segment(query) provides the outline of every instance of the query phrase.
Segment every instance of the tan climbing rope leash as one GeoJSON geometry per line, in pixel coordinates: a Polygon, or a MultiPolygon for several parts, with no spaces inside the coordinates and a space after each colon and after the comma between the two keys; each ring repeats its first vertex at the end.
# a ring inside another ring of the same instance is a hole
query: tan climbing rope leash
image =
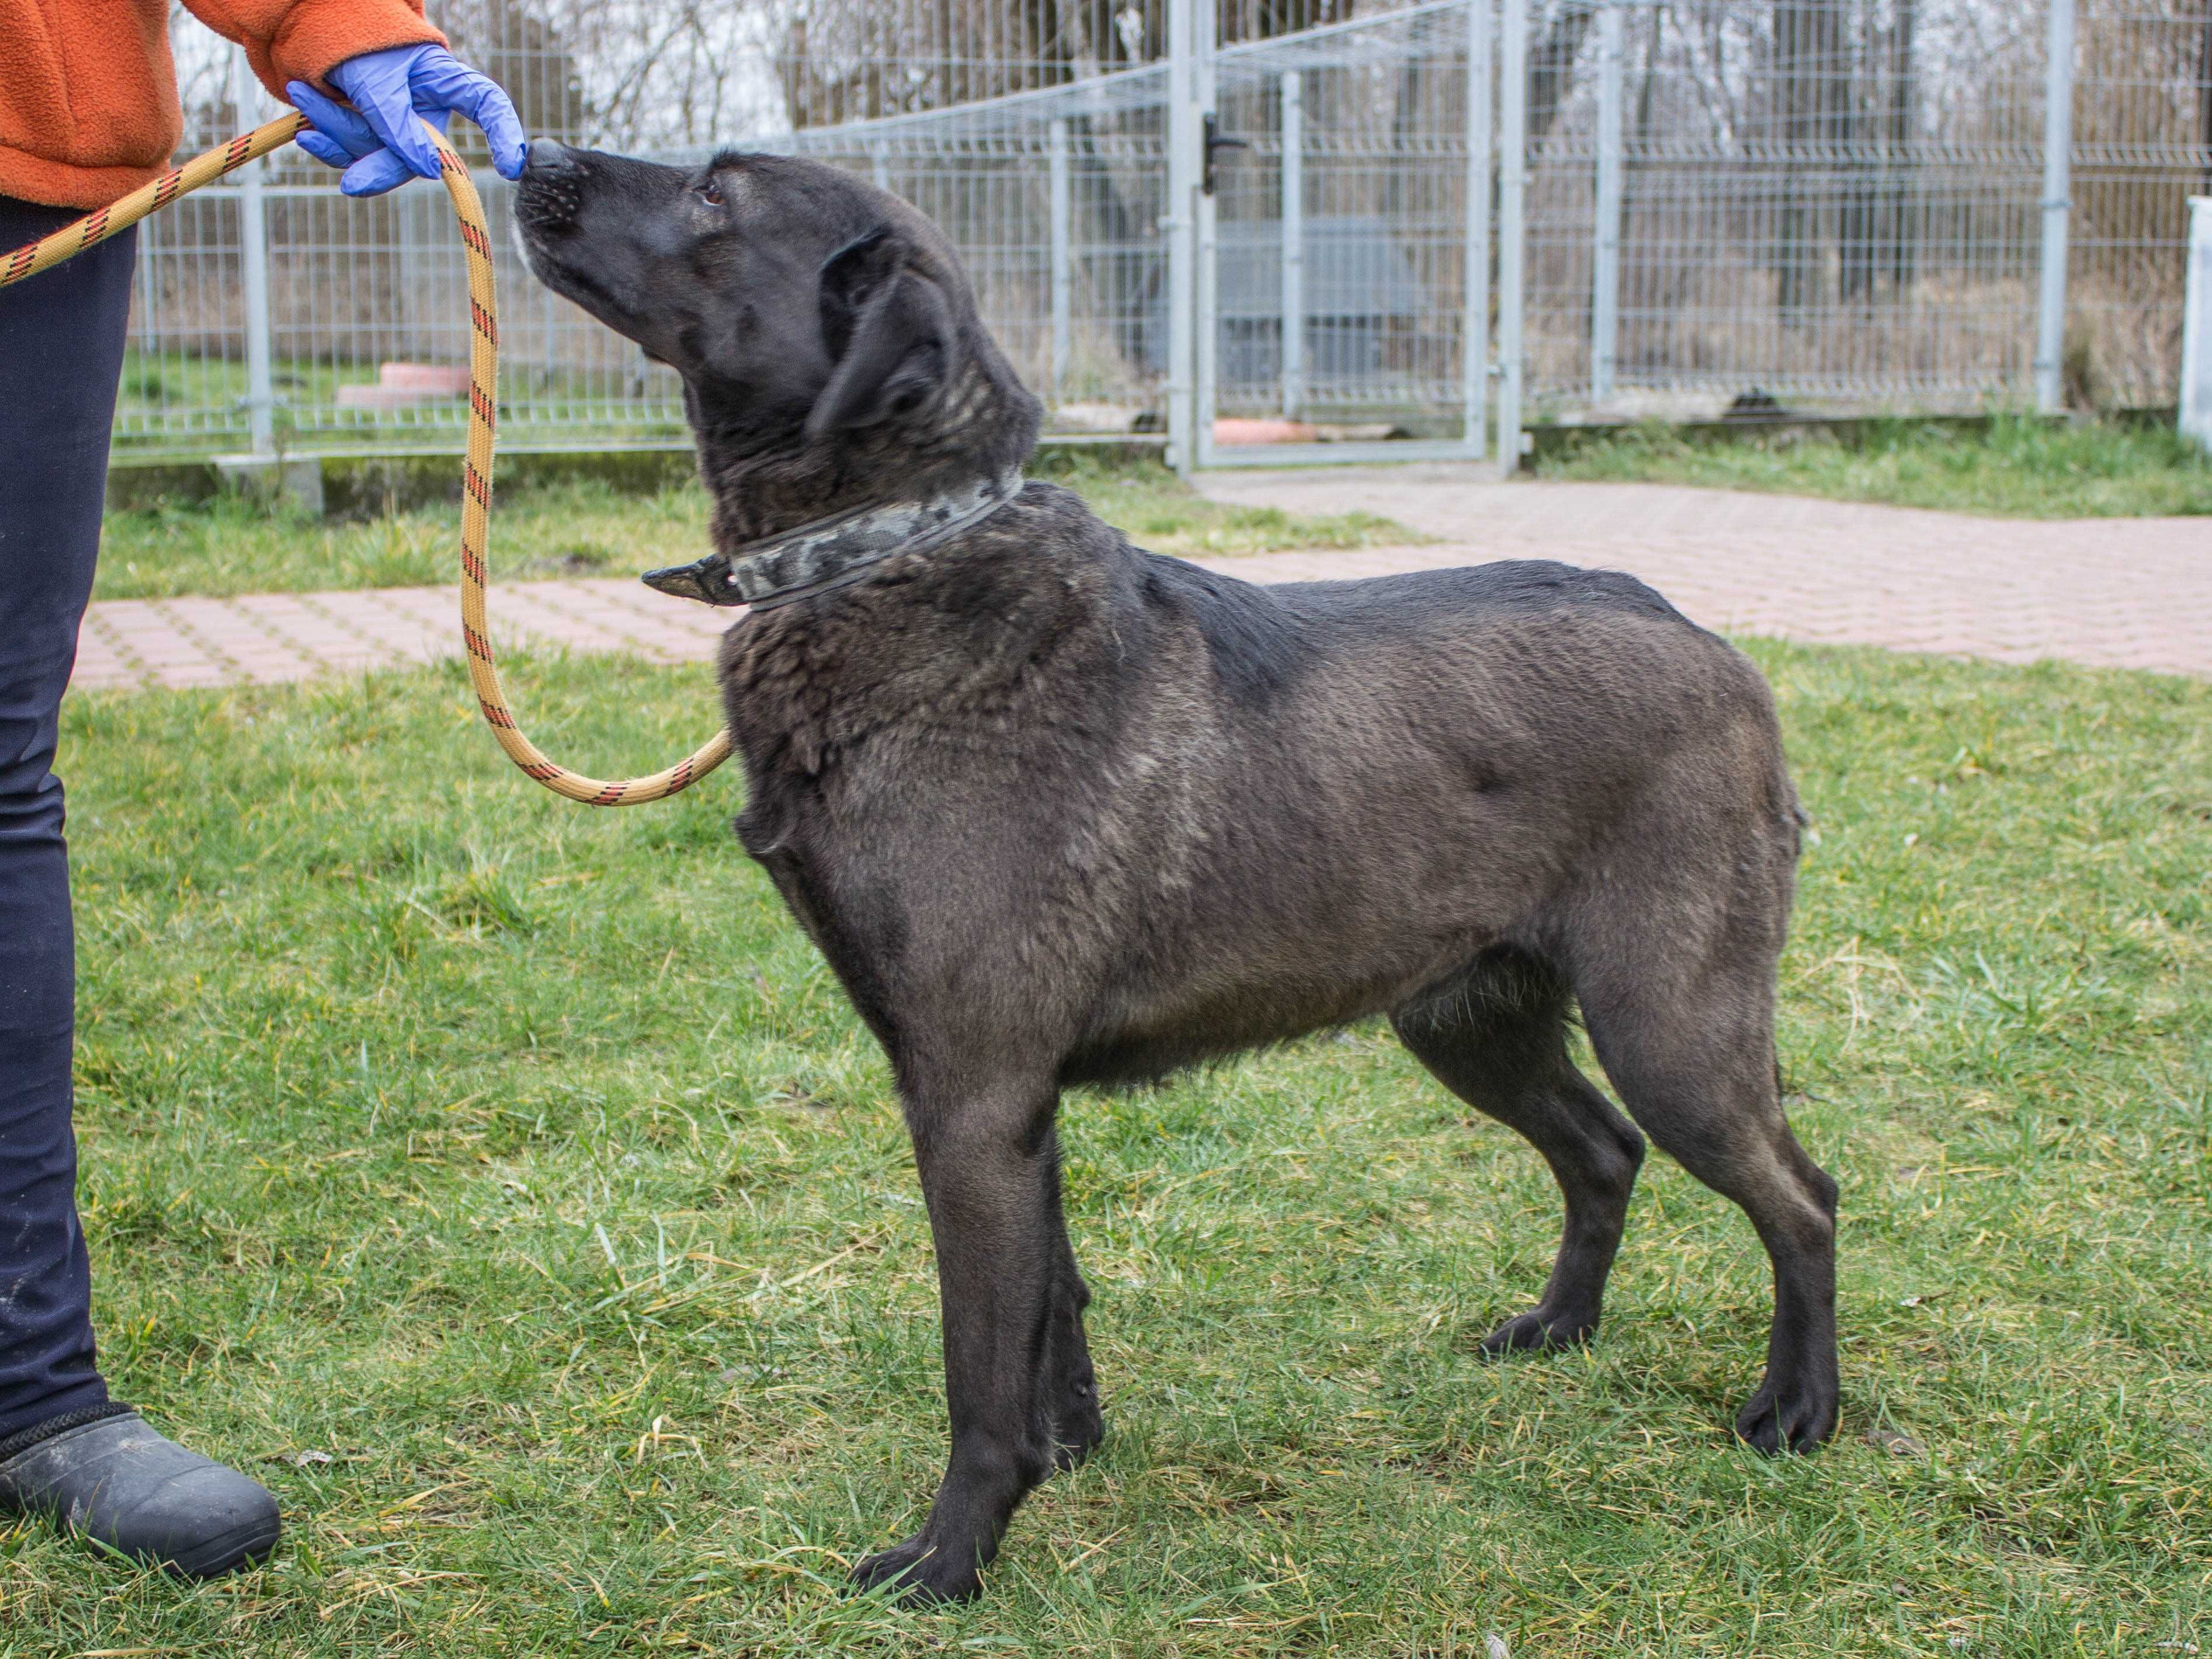
{"type": "MultiPolygon", "coordinates": [[[[465,166],[441,134],[426,122],[441,157],[443,175],[467,258],[472,328],[469,428],[465,462],[460,549],[462,632],[470,674],[484,718],[502,750],[525,774],[560,795],[592,805],[637,805],[674,794],[720,765],[732,750],[726,730],[676,765],[648,776],[610,782],[586,777],[548,759],[520,730],[503,693],[487,628],[485,583],[497,407],[497,322],[492,249],[481,202],[465,166]]],[[[198,156],[106,207],[0,258],[0,289],[66,261],[189,193],[291,141],[307,122],[292,112],[198,156]]]]}

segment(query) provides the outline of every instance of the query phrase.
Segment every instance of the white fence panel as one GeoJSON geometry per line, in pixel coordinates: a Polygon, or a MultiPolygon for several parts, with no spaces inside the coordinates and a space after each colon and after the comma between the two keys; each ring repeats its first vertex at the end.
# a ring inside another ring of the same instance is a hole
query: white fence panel
{"type": "MultiPolygon", "coordinates": [[[[809,154],[872,176],[939,220],[971,266],[985,316],[1063,433],[1172,433],[1186,459],[1213,451],[1218,415],[1376,428],[1475,453],[1492,413],[1509,457],[1523,422],[1711,416],[1753,392],[1817,412],[2172,404],[2181,398],[2188,198],[2212,190],[2212,0],[819,0],[689,11],[666,0],[441,0],[435,9],[459,48],[509,86],[532,132],[594,147],[682,158],[730,143],[809,154]],[[1205,113],[1248,148],[1216,152],[1214,193],[1200,193],[1205,113]]],[[[466,343],[464,273],[441,192],[428,185],[354,203],[320,166],[286,150],[250,178],[200,193],[146,223],[117,438],[125,450],[460,443],[466,343]]],[[[528,279],[503,234],[512,190],[483,170],[506,309],[502,430],[514,443],[681,442],[676,378],[528,279]]],[[[178,14],[189,154],[252,123],[257,100],[233,79],[233,49],[178,14]]]]}

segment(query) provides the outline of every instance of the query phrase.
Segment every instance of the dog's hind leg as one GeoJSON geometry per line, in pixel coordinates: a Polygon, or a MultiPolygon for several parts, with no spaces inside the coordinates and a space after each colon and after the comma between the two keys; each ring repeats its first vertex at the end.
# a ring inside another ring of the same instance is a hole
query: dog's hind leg
{"type": "Polygon", "coordinates": [[[1060,1180],[1060,1151],[1055,1134],[1047,1151],[1050,1162],[1049,1208],[1054,1245],[1045,1382],[1047,1407],[1053,1425],[1056,1466],[1063,1470],[1075,1468],[1105,1437],[1105,1426],[1082,1318],[1091,1295],[1081,1275],[1066,1227],[1060,1180]]]}
{"type": "Polygon", "coordinates": [[[1598,1327],[1604,1287],[1621,1237],[1629,1197],[1644,1153],[1644,1139],[1573,1066],[1565,1045],[1568,992],[1564,982],[1530,957],[1503,949],[1480,957],[1464,975],[1394,1017],[1394,1026],[1413,1054],[1460,1098],[1521,1133],[1544,1155],[1561,1188],[1566,1204],[1564,1232],[1553,1268],[1539,1307],[1505,1321],[1481,1345],[1488,1354],[1584,1342],[1598,1327]]]}
{"type": "Polygon", "coordinates": [[[947,1468],[923,1528],[914,1537],[861,1563],[853,1575],[864,1589],[894,1582],[902,1597],[919,1601],[965,1599],[981,1589],[980,1571],[995,1557],[1006,1528],[1021,1499],[1054,1469],[1057,1450],[1054,1406],[1048,1387],[1064,1253],[1052,1121],[1057,1101],[1051,1086],[959,1091],[918,1088],[908,1084],[906,1106],[936,1249],[951,1449],[947,1468]]]}
{"type": "Polygon", "coordinates": [[[1772,1260],[1777,1297],[1765,1380],[1737,1417],[1736,1432],[1760,1451],[1805,1449],[1834,1432],[1838,1413],[1834,1245],[1837,1185],[1797,1142],[1781,1109],[1772,1034],[1773,951],[1754,942],[1727,944],[1703,963],[1679,961],[1670,951],[1640,964],[1613,960],[1578,978],[1577,991],[1596,1054],[1637,1123],[1696,1177],[1746,1210],[1772,1260]]]}

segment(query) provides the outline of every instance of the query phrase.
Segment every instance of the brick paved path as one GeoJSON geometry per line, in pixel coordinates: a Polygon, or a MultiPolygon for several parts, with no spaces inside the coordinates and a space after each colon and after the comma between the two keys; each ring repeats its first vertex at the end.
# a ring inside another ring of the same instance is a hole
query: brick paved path
{"type": "MultiPolygon", "coordinates": [[[[1261,581],[1298,580],[1538,556],[1629,570],[1651,582],[1695,620],[1722,629],[2022,661],[2045,658],[2212,676],[2212,518],[2028,522],[1652,484],[1496,483],[1474,467],[1418,466],[1210,475],[1202,486],[1214,498],[1320,514],[1364,507],[1442,539],[1435,545],[1211,560],[1212,568],[1261,581]]],[[[453,588],[411,588],[240,598],[100,602],[88,617],[74,684],[87,688],[282,681],[322,672],[428,660],[458,653],[457,599],[453,588]]],[[[492,591],[495,635],[588,650],[633,651],[663,662],[707,659],[730,617],[620,578],[508,584],[492,591]]]]}
{"type": "MultiPolygon", "coordinates": [[[[1207,475],[1202,487],[1213,498],[1311,514],[1365,508],[1452,543],[1448,558],[1418,549],[1422,564],[1538,556],[1627,570],[1652,584],[1695,621],[1722,630],[2027,662],[2049,656],[2085,664],[2212,676],[2212,517],[2026,521],[1670,485],[1540,483],[1496,483],[1468,467],[1420,466],[1207,475]]],[[[1356,555],[1329,555],[1333,574],[1368,574],[1356,555]]]]}
{"type": "MultiPolygon", "coordinates": [[[[426,662],[460,654],[457,586],[394,588],[240,597],[102,601],[91,605],[82,635],[72,688],[207,685],[294,680],[323,672],[426,662]]],[[[524,639],[583,652],[630,651],[665,663],[708,659],[734,614],[659,594],[628,578],[523,582],[493,586],[489,602],[496,644],[524,639]]]]}

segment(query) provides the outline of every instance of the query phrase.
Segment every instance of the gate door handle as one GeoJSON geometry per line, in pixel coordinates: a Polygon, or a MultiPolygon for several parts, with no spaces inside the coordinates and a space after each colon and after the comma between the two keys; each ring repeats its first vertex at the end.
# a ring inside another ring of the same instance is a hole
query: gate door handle
{"type": "Polygon", "coordinates": [[[1231,149],[1250,149],[1248,141],[1223,136],[1219,133],[1216,115],[1210,113],[1204,118],[1204,158],[1201,187],[1203,194],[1211,196],[1215,193],[1218,179],[1217,155],[1219,151],[1231,149]]]}

